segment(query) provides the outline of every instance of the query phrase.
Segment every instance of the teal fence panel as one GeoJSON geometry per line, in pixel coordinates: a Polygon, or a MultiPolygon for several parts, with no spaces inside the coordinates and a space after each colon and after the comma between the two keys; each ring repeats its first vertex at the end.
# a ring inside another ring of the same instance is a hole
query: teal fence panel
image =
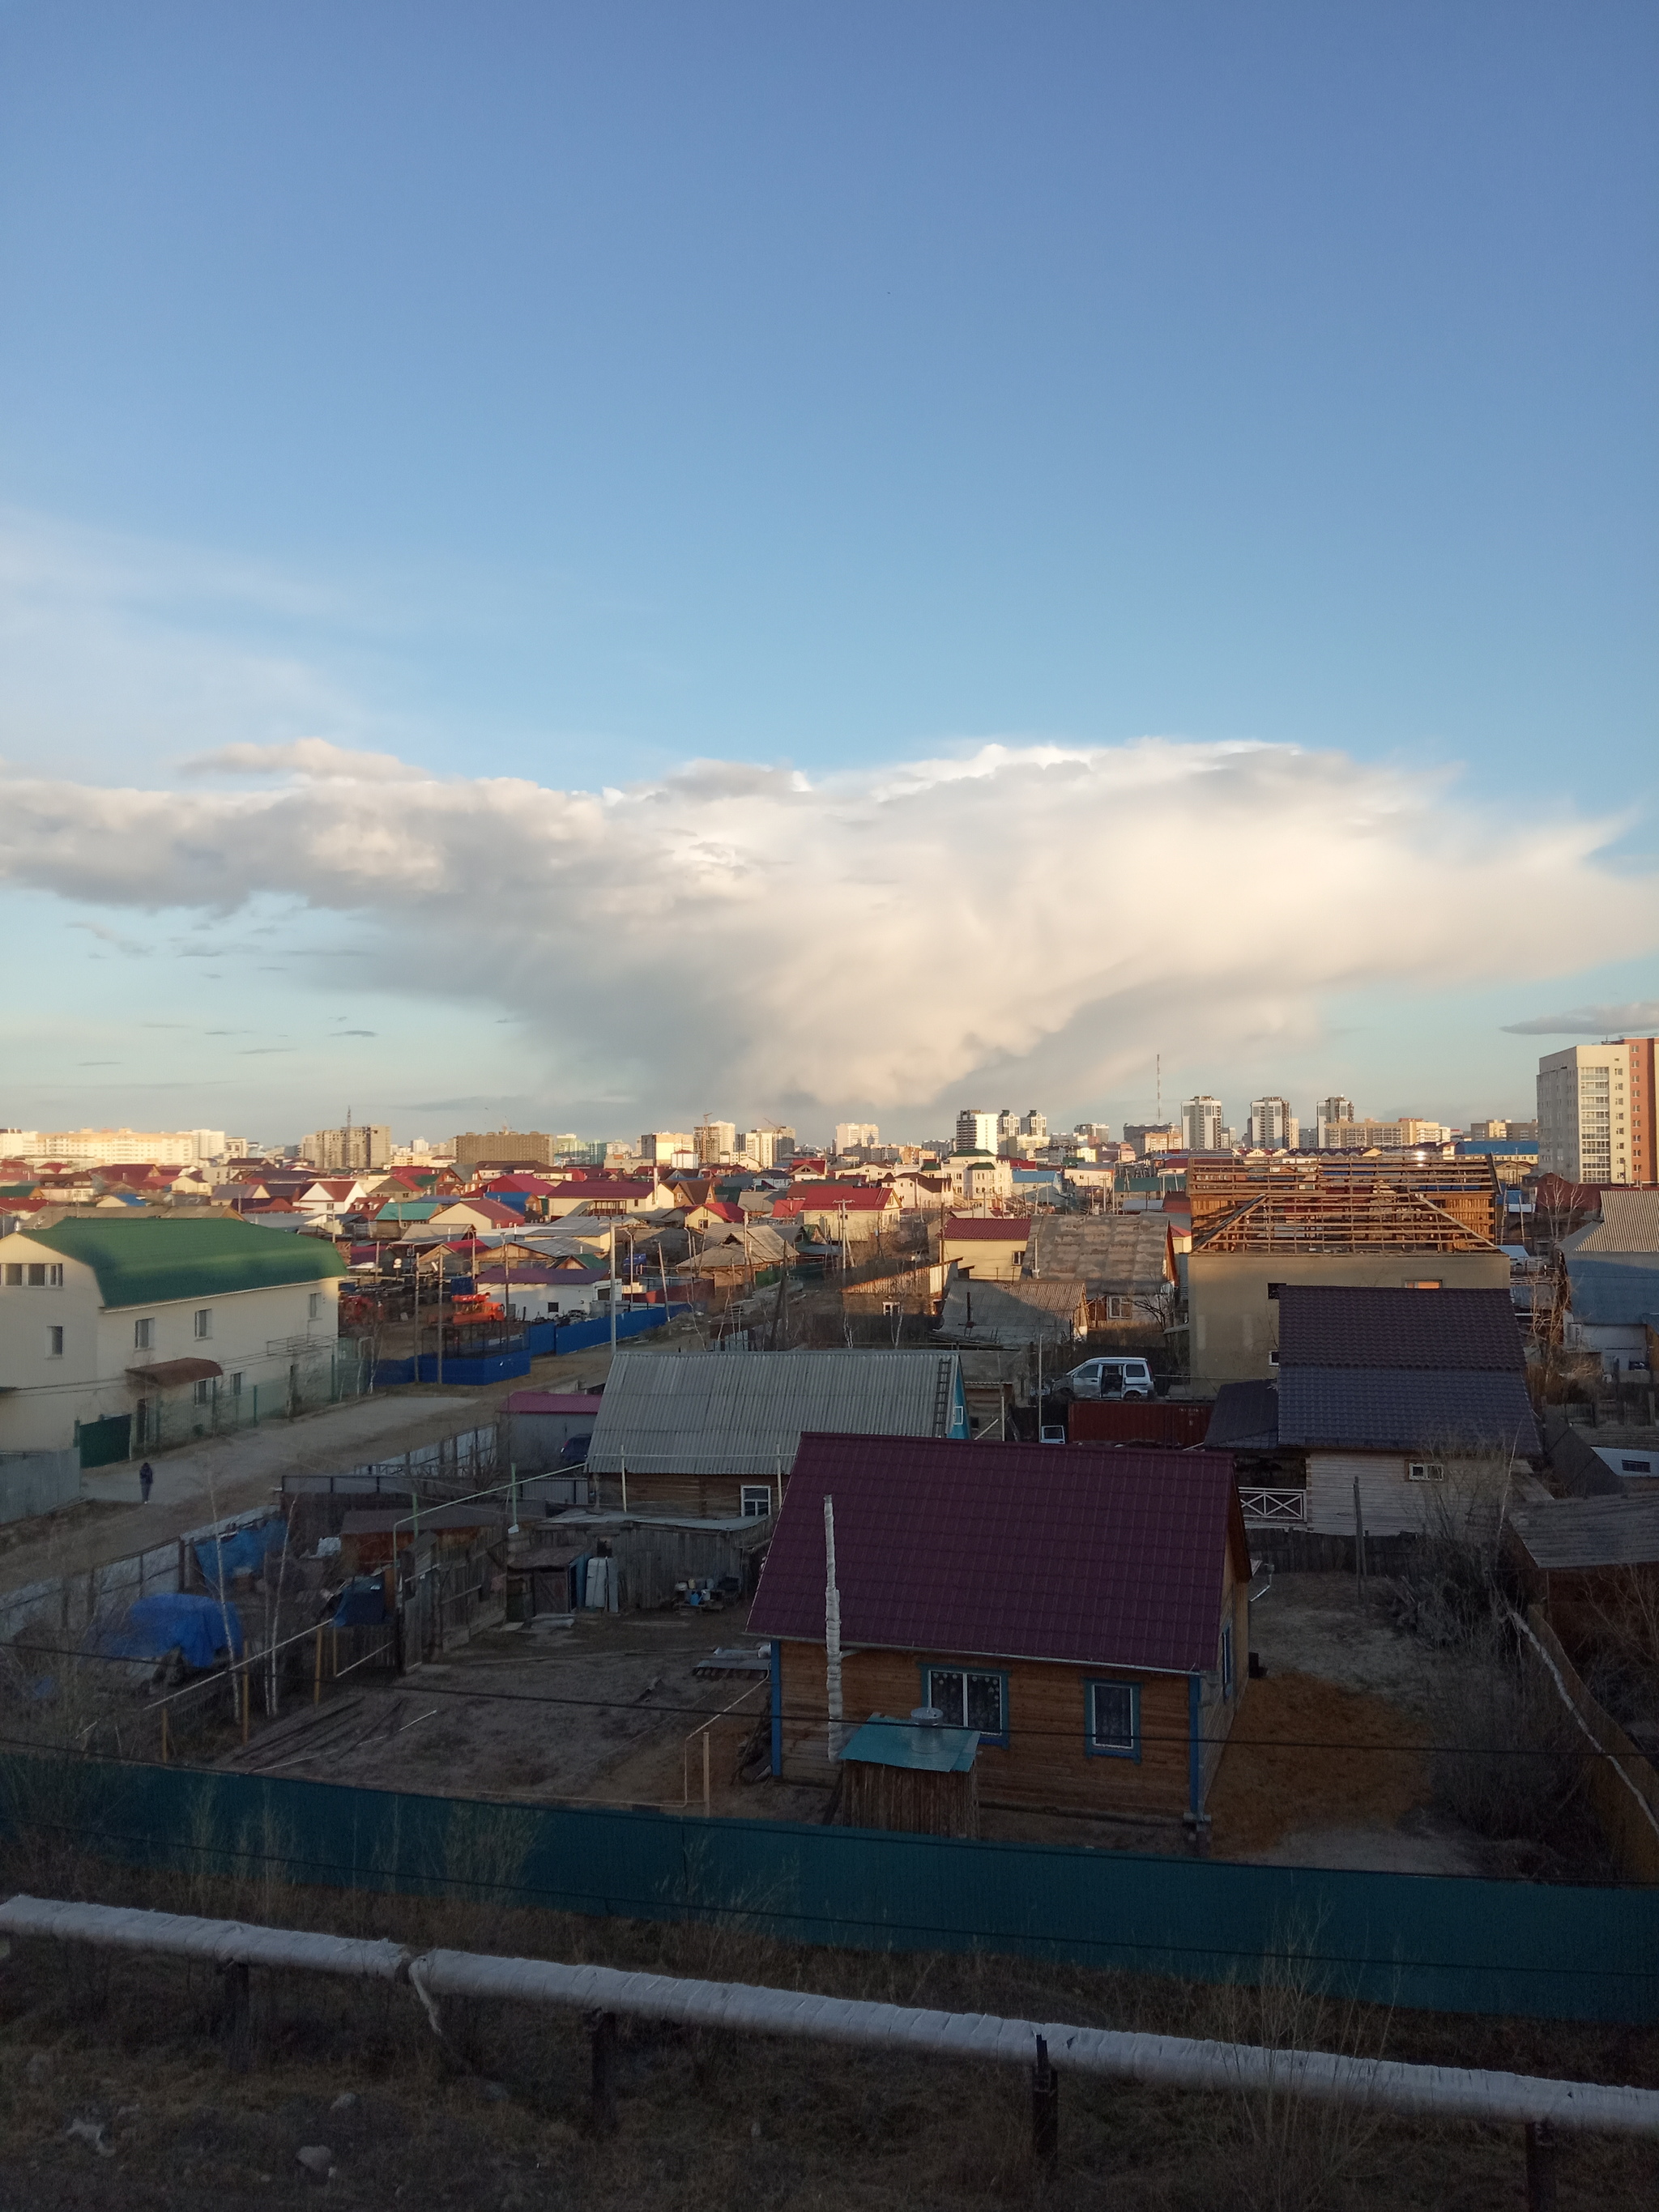
{"type": "Polygon", "coordinates": [[[293,1883],[482,1897],[586,1915],[726,1922],[787,1942],[873,1949],[988,1951],[1207,1981],[1260,1979],[1267,1961],[1291,1956],[1331,1991],[1381,2003],[1439,2010],[1659,2024],[1659,1890],[1592,1888],[1246,1865],[1050,1846],[974,1842],[758,1820],[721,1820],[607,1808],[529,1806],[428,1797],[290,1779],[17,1754],[0,1765],[0,1820],[58,1817],[94,1853],[149,1866],[221,1873],[264,1871],[293,1883]]]}

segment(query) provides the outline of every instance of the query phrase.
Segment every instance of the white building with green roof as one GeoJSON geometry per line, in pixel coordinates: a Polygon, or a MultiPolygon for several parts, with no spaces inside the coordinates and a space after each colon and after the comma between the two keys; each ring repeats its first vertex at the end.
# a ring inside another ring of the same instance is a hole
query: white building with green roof
{"type": "Polygon", "coordinates": [[[103,1216],[69,1218],[0,1237],[0,1451],[60,1449],[79,1441],[83,1467],[119,1460],[251,1419],[257,1389],[261,1412],[279,1413],[313,1388],[317,1367],[331,1361],[337,1339],[337,1295],[344,1265],[331,1244],[318,1237],[280,1235],[238,1219],[103,1216]]]}

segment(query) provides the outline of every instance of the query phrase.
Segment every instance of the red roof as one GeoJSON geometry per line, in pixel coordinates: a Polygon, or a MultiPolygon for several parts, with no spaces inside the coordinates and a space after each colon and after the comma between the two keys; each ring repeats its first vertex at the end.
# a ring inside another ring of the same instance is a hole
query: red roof
{"type": "Polygon", "coordinates": [[[749,1622],[752,1633],[823,1642],[825,1559],[823,1498],[833,1496],[843,1643],[938,1655],[994,1656],[1188,1674],[1215,1666],[1227,1543],[1233,1542],[1236,1572],[1248,1580],[1249,1559],[1231,1455],[808,1434],[802,1438],[749,1622]]]}
{"type": "Polygon", "coordinates": [[[889,1187],[843,1186],[827,1184],[808,1186],[775,1202],[773,1214],[788,1218],[805,1209],[838,1212],[844,1206],[848,1212],[882,1211],[889,1206],[894,1195],[889,1187]]]}
{"type": "Polygon", "coordinates": [[[464,1207],[477,1214],[485,1223],[501,1226],[523,1226],[523,1216],[520,1212],[489,1198],[468,1196],[451,1199],[440,1208],[445,1212],[464,1207]]]}
{"type": "Polygon", "coordinates": [[[601,1396],[594,1394],[569,1394],[525,1389],[510,1394],[506,1402],[506,1411],[510,1413],[597,1414],[603,1402],[601,1396]]]}
{"type": "Polygon", "coordinates": [[[562,1188],[562,1179],[552,1180],[529,1174],[491,1175],[481,1182],[481,1195],[500,1191],[525,1195],[550,1195],[557,1194],[562,1188]]]}
{"type": "Polygon", "coordinates": [[[591,1199],[611,1199],[648,1196],[655,1187],[651,1181],[641,1179],[597,1176],[580,1178],[580,1191],[573,1193],[567,1185],[557,1193],[562,1196],[577,1195],[584,1201],[591,1199]]]}
{"type": "Polygon", "coordinates": [[[992,1217],[947,1216],[943,1228],[942,1236],[955,1241],[981,1241],[1012,1243],[1028,1240],[1031,1230],[1031,1216],[992,1217]]]}

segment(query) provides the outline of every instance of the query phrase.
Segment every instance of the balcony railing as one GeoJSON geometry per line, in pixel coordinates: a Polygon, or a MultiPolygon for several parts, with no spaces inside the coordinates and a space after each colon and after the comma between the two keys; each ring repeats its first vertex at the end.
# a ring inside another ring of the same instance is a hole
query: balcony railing
{"type": "Polygon", "coordinates": [[[1305,1525],[1307,1516],[1307,1492],[1304,1489],[1240,1489],[1241,1504],[1246,1522],[1305,1525]]]}

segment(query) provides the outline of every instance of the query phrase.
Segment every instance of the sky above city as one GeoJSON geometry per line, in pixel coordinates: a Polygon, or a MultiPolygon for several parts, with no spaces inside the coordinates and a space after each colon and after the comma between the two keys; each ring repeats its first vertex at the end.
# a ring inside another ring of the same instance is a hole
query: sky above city
{"type": "Polygon", "coordinates": [[[1659,18],[1649,6],[1214,4],[472,5],[0,0],[0,1124],[218,1127],[276,1142],[353,1114],[431,1138],[503,1121],[618,1136],[699,1115],[937,1134],[966,1103],[1121,1124],[1207,1090],[1239,1121],[1258,1091],[1443,1117],[1529,1113],[1538,1054],[1659,1019],[1659,746],[1655,744],[1659,18]]]}

